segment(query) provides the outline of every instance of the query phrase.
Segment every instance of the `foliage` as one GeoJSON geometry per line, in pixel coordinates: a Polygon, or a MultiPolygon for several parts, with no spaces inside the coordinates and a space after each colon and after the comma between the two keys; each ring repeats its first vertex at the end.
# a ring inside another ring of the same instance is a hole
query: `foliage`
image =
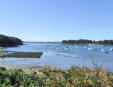
{"type": "Polygon", "coordinates": [[[17,87],[113,87],[113,73],[107,72],[108,73],[104,73],[104,68],[102,68],[99,70],[98,71],[94,70],[90,70],[89,68],[85,67],[71,67],[71,68],[67,70],[63,70],[52,68],[47,67],[41,70],[41,71],[37,73],[35,72],[30,73],[26,72],[24,72],[21,70],[4,70],[0,69],[0,87],[12,87],[10,86],[17,87]]]}
{"type": "Polygon", "coordinates": [[[20,39],[13,37],[6,36],[4,35],[0,35],[0,46],[4,47],[5,46],[11,46],[22,45],[23,43],[20,39]]]}
{"type": "Polygon", "coordinates": [[[73,44],[98,44],[109,45],[113,45],[113,40],[109,40],[99,41],[95,41],[84,39],[81,39],[77,40],[63,40],[62,43],[73,44]]]}

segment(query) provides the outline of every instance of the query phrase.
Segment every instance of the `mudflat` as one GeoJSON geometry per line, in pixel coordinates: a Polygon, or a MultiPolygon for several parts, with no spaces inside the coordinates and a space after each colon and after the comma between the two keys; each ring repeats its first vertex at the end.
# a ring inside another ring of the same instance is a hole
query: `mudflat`
{"type": "Polygon", "coordinates": [[[13,57],[20,58],[40,58],[42,56],[43,52],[2,52],[1,55],[3,57],[10,57],[15,58],[13,57]]]}

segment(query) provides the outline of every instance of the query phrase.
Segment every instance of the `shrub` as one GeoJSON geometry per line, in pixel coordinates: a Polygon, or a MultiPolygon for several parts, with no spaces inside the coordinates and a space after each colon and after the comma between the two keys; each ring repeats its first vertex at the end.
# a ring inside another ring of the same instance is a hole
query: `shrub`
{"type": "Polygon", "coordinates": [[[113,87],[113,73],[110,72],[104,73],[104,68],[99,69],[101,70],[95,71],[97,70],[92,70],[86,67],[73,67],[67,70],[56,69],[54,68],[47,67],[43,69],[39,72],[38,73],[34,72],[31,73],[25,72],[24,71],[15,69],[16,70],[2,70],[1,68],[0,73],[0,87],[12,87],[10,86],[17,87],[113,87]]]}

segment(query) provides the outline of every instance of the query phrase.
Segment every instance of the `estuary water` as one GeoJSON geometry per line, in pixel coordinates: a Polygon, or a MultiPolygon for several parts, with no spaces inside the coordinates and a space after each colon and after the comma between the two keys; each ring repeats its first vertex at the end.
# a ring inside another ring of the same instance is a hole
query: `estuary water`
{"type": "Polygon", "coordinates": [[[105,67],[106,71],[112,71],[113,73],[113,46],[94,45],[73,45],[57,43],[41,43],[36,42],[38,43],[23,43],[25,44],[17,47],[14,47],[4,48],[3,51],[15,51],[32,52],[43,52],[43,56],[42,54],[41,58],[5,58],[2,63],[1,61],[0,64],[10,64],[19,65],[36,66],[44,66],[48,65],[52,67],[62,68],[63,69],[67,69],[71,67],[72,65],[81,66],[86,66],[93,69],[95,64],[102,67],[105,67]]]}

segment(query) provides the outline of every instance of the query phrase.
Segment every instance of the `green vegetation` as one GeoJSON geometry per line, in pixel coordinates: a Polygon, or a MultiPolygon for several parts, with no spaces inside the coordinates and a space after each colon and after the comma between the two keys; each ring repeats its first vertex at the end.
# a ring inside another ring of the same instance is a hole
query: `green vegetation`
{"type": "Polygon", "coordinates": [[[3,47],[0,47],[0,58],[2,57],[2,53],[1,55],[3,47]]]}
{"type": "Polygon", "coordinates": [[[38,73],[34,72],[32,73],[24,72],[21,70],[8,70],[8,71],[3,68],[0,69],[0,87],[113,87],[113,73],[104,73],[104,68],[101,68],[101,69],[97,71],[98,70],[90,70],[89,68],[85,67],[73,67],[68,70],[63,70],[52,68],[46,67],[48,68],[45,68],[41,70],[38,73]]]}
{"type": "Polygon", "coordinates": [[[0,46],[2,47],[13,46],[22,45],[23,43],[20,39],[13,37],[6,36],[4,35],[0,35],[0,46]]]}
{"type": "Polygon", "coordinates": [[[99,41],[94,41],[85,39],[82,39],[78,40],[63,40],[62,43],[71,44],[94,44],[107,45],[113,45],[113,40],[109,40],[99,41]]]}

